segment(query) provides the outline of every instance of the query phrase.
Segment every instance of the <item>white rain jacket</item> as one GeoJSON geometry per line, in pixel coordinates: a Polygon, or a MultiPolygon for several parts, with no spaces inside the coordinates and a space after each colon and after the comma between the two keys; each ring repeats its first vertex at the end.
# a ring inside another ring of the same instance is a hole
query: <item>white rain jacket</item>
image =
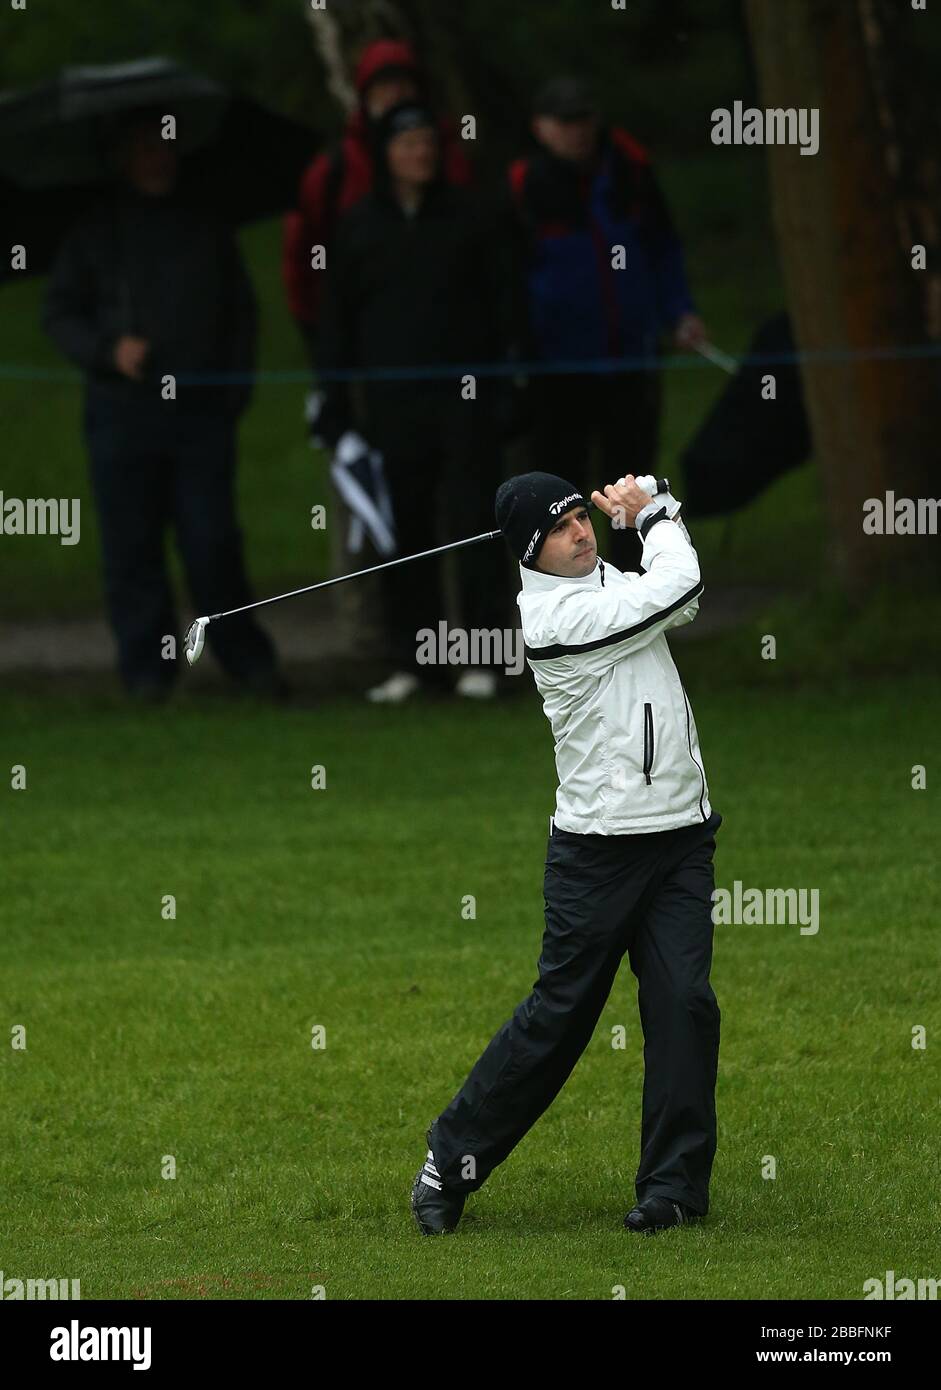
{"type": "Polygon", "coordinates": [[[599,558],[594,570],[582,579],[554,576],[520,566],[523,588],[518,598],[527,658],[553,730],[559,782],[554,820],[557,828],[575,833],[632,834],[680,828],[708,820],[712,813],[694,717],[664,632],[695,619],[703,587],[697,555],[684,528],[664,511],[642,521],[644,574],[623,573],[599,558]]]}

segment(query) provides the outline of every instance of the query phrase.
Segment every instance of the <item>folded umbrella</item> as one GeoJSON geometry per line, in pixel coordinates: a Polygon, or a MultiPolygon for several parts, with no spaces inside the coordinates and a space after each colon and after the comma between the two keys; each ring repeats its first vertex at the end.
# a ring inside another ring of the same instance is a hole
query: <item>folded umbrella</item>
{"type": "Polygon", "coordinates": [[[357,554],[362,546],[364,534],[368,535],[380,555],[393,555],[397,547],[392,501],[385,476],[382,453],[372,449],[356,431],[347,431],[338,442],[331,465],[331,474],[351,513],[348,546],[351,553],[357,554]]]}
{"type": "Polygon", "coordinates": [[[734,375],[681,455],[686,516],[695,519],[731,513],[744,507],[784,473],[801,465],[809,458],[813,447],[800,374],[789,316],[784,311],[768,319],[756,330],[744,362],[737,364],[734,375]],[[761,382],[766,373],[772,373],[776,381],[775,399],[764,399],[761,382]]]}

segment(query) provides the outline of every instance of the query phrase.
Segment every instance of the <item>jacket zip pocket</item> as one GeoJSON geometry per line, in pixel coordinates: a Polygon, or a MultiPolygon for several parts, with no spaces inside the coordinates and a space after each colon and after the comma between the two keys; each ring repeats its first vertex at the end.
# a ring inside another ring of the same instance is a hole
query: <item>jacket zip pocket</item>
{"type": "Polygon", "coordinates": [[[654,756],[654,729],[651,703],[645,703],[644,708],[644,760],[643,771],[647,785],[651,784],[651,778],[650,774],[654,756]]]}

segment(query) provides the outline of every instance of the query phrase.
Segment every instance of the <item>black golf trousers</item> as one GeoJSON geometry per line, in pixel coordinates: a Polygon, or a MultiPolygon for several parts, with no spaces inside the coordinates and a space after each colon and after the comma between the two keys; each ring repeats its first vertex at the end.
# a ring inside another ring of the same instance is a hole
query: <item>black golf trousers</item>
{"type": "Polygon", "coordinates": [[[721,1013],[709,981],[712,954],[715,833],[723,821],[716,811],[707,822],[675,830],[623,836],[581,835],[554,829],[548,841],[544,886],[546,925],[534,988],[490,1042],[457,1095],[429,1129],[429,1143],[445,1189],[475,1191],[515,1147],[560,1091],[592,1036],[625,952],[636,977],[645,1050],[640,1162],[636,1177],[637,1201],[656,1195],[673,1198],[704,1214],[708,1211],[709,1180],[717,1144],[715,1098],[721,1013]]]}

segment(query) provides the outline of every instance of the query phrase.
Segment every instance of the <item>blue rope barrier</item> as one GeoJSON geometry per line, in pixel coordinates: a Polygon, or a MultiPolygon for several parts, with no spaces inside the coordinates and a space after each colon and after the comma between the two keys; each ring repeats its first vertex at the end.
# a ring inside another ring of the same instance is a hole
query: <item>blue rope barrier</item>
{"type": "MultiPolygon", "coordinates": [[[[476,377],[526,377],[559,374],[579,375],[671,370],[715,370],[714,364],[696,355],[611,357],[562,361],[526,361],[438,364],[404,367],[339,369],[314,373],[311,368],[246,372],[174,374],[179,385],[309,384],[313,381],[377,381],[453,379],[469,375],[476,377]]],[[[753,354],[732,358],[737,367],[808,363],[840,365],[863,361],[885,361],[941,357],[941,342],[918,345],[907,345],[853,349],[831,349],[753,354]]],[[[81,380],[84,374],[74,368],[45,368],[28,364],[0,363],[0,379],[66,382],[81,380]]]]}

